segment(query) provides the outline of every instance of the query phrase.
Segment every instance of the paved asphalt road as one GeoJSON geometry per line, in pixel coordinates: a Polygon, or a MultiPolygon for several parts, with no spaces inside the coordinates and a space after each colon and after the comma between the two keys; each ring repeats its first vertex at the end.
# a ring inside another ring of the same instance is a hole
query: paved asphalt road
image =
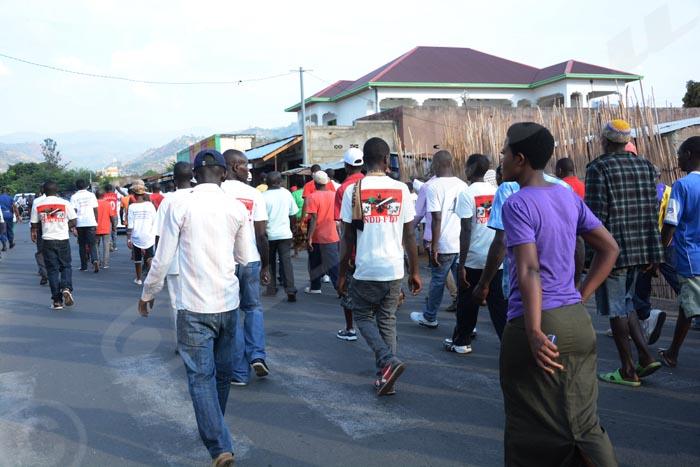
{"type": "MultiPolygon", "coordinates": [[[[110,269],[97,274],[77,271],[79,264],[74,238],[73,259],[75,306],[56,313],[49,309],[49,288],[39,286],[27,224],[17,226],[17,246],[0,260],[0,466],[206,466],[211,461],[198,436],[182,363],[176,355],[166,293],[161,294],[149,319],[140,318],[135,308],[141,289],[132,283],[134,273],[122,235],[110,269]]],[[[266,379],[254,379],[248,387],[232,387],[226,419],[233,434],[238,466],[496,466],[502,464],[503,409],[498,377],[498,342],[485,311],[480,314],[478,338],[472,355],[449,354],[441,349],[441,340],[450,335],[455,316],[441,311],[439,329],[431,330],[412,324],[407,313],[419,309],[425,294],[408,300],[398,314],[399,355],[408,364],[394,397],[377,398],[371,388],[373,357],[362,339],[352,343],[337,340],[334,332],[342,326],[342,313],[328,284],[321,296],[300,295],[297,304],[265,297],[268,360],[272,374],[266,379]]],[[[690,331],[678,370],[662,369],[639,389],[600,384],[599,414],[616,448],[621,466],[700,466],[700,331],[690,331]]],[[[618,363],[612,340],[604,335],[606,320],[594,316],[599,342],[599,368],[612,371],[618,363]]],[[[668,345],[675,320],[672,303],[665,303],[670,315],[659,346],[668,345]]],[[[294,261],[298,288],[305,286],[305,256],[294,261]]]]}

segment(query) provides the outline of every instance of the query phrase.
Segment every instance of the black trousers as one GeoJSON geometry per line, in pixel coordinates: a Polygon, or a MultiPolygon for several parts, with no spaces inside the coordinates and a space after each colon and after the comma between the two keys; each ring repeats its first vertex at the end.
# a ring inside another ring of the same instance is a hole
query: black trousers
{"type": "Polygon", "coordinates": [[[278,256],[281,269],[280,274],[287,294],[294,294],[297,292],[294,280],[294,273],[291,261],[291,251],[293,239],[289,239],[273,240],[269,240],[269,255],[271,278],[271,284],[274,288],[277,278],[277,260],[278,256]]]}
{"type": "Polygon", "coordinates": [[[88,263],[88,259],[90,264],[99,260],[96,243],[96,227],[78,227],[78,241],[81,269],[87,269],[88,263]]]}
{"type": "MultiPolygon", "coordinates": [[[[458,286],[458,295],[456,315],[456,325],[453,332],[453,344],[457,346],[471,345],[471,333],[477,322],[478,314],[481,303],[475,302],[472,298],[472,292],[481,277],[483,270],[466,268],[466,276],[470,286],[468,287],[462,281],[458,286]]],[[[508,301],[503,295],[502,278],[502,270],[498,270],[496,274],[489,285],[489,292],[486,299],[487,305],[492,322],[500,341],[506,324],[508,301]]]]}

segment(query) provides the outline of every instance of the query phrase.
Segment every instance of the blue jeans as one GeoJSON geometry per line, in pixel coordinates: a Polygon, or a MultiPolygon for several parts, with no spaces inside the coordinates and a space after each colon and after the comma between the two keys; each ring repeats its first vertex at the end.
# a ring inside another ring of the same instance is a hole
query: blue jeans
{"type": "Polygon", "coordinates": [[[260,273],[261,265],[260,261],[249,263],[245,266],[237,266],[237,276],[239,280],[240,294],[240,310],[244,312],[244,318],[243,323],[238,325],[239,332],[236,333],[235,346],[233,357],[233,375],[238,381],[248,382],[250,375],[250,362],[256,359],[266,359],[263,311],[260,301],[260,273]]]}
{"type": "Polygon", "coordinates": [[[230,389],[233,348],[236,336],[237,310],[219,313],[196,313],[185,310],[178,310],[177,325],[178,350],[186,369],[189,389],[201,439],[213,458],[225,452],[233,452],[232,438],[224,419],[225,411],[230,389]]]}
{"type": "MultiPolygon", "coordinates": [[[[7,215],[6,216],[3,212],[3,216],[6,229],[6,234],[2,234],[2,242],[4,243],[8,241],[14,242],[14,237],[13,224],[14,226],[13,218],[14,220],[13,214],[7,215]]],[[[0,231],[1,233],[1,228],[0,231]]]]}
{"type": "MultiPolygon", "coordinates": [[[[639,319],[642,320],[649,318],[651,307],[650,298],[652,275],[647,272],[640,272],[636,282],[635,293],[633,300],[634,306],[639,319]]],[[[664,254],[664,262],[659,264],[659,270],[677,296],[680,291],[680,284],[675,269],[675,250],[674,246],[665,247],[664,254]]]]}
{"type": "Polygon", "coordinates": [[[440,266],[431,265],[431,282],[429,288],[428,298],[423,313],[425,319],[431,321],[436,320],[438,310],[442,301],[447,275],[451,271],[456,283],[458,282],[457,273],[459,254],[442,254],[438,253],[438,260],[440,266]]]}
{"type": "Polygon", "coordinates": [[[629,313],[635,311],[633,302],[633,298],[636,287],[636,282],[640,272],[640,266],[631,266],[633,267],[613,269],[611,273],[595,292],[596,305],[598,314],[611,318],[627,317],[629,313]]]}
{"type": "Polygon", "coordinates": [[[57,303],[63,303],[62,290],[65,289],[73,290],[72,284],[71,253],[70,240],[49,240],[43,239],[41,248],[47,275],[51,291],[52,300],[57,303]]]}
{"type": "Polygon", "coordinates": [[[317,243],[313,243],[313,251],[308,252],[308,267],[310,279],[310,288],[313,290],[321,290],[321,280],[324,274],[328,274],[335,289],[337,283],[339,268],[339,242],[325,244],[317,243]]]}

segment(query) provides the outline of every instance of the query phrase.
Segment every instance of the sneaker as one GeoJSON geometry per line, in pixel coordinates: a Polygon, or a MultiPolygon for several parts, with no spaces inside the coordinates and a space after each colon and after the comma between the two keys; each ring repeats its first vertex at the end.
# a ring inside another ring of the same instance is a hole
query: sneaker
{"type": "Polygon", "coordinates": [[[605,333],[607,337],[613,337],[613,333],[611,328],[608,328],[605,333]]]}
{"type": "Polygon", "coordinates": [[[311,288],[307,286],[306,288],[305,286],[304,292],[308,294],[322,294],[322,292],[319,288],[318,290],[312,289],[311,288]]]}
{"type": "Polygon", "coordinates": [[[405,364],[398,362],[392,365],[390,364],[384,367],[381,373],[381,377],[375,381],[375,385],[377,396],[388,395],[394,390],[394,385],[397,378],[401,375],[405,368],[405,364]]]}
{"type": "Polygon", "coordinates": [[[651,345],[657,342],[660,336],[662,329],[664,323],[666,318],[666,313],[660,310],[656,309],[650,310],[650,315],[645,324],[645,334],[647,338],[648,344],[651,345]]]}
{"type": "Polygon", "coordinates": [[[75,303],[74,302],[70,289],[66,288],[62,291],[63,298],[66,306],[71,306],[75,303]]]}
{"type": "Polygon", "coordinates": [[[290,302],[296,302],[296,294],[288,294],[287,297],[287,301],[290,302]]]}
{"type": "Polygon", "coordinates": [[[700,319],[696,318],[692,318],[694,319],[691,322],[691,328],[698,330],[700,330],[700,319]]]}
{"type": "Polygon", "coordinates": [[[212,460],[212,467],[230,467],[234,465],[234,454],[230,452],[224,452],[212,460]]]}
{"type": "Polygon", "coordinates": [[[81,268],[83,267],[79,268],[79,271],[83,272],[87,271],[87,267],[83,268],[81,268]]]}
{"type": "Polygon", "coordinates": [[[15,242],[11,240],[9,243],[9,248],[12,249],[14,248],[15,244],[15,242]]]}
{"type": "Polygon", "coordinates": [[[266,362],[262,359],[256,359],[251,362],[251,364],[255,372],[257,377],[263,377],[268,376],[270,372],[268,366],[267,368],[266,362]]]}
{"type": "Polygon", "coordinates": [[[109,265],[104,265],[100,267],[102,268],[100,269],[109,269],[109,265]]]}
{"type": "Polygon", "coordinates": [[[443,348],[444,350],[461,354],[467,354],[472,352],[472,348],[471,345],[459,346],[455,346],[452,339],[445,339],[443,342],[443,348]]]}
{"type": "Polygon", "coordinates": [[[40,281],[40,285],[46,285],[48,282],[48,277],[44,276],[42,276],[40,281]]]}
{"type": "Polygon", "coordinates": [[[249,382],[245,381],[239,380],[235,378],[232,378],[231,383],[231,385],[236,386],[247,386],[249,382]]]}
{"type": "MultiPolygon", "coordinates": [[[[384,394],[382,395],[394,395],[396,394],[395,385],[390,388],[392,389],[385,390],[384,394]]],[[[379,379],[376,379],[374,383],[374,387],[375,391],[378,391],[380,386],[381,386],[381,383],[379,379]]]]}
{"type": "Polygon", "coordinates": [[[134,284],[141,285],[143,284],[142,280],[138,279],[134,279],[134,284]]]}
{"type": "Polygon", "coordinates": [[[50,307],[50,309],[55,310],[62,310],[63,308],[63,304],[60,302],[54,302],[50,307]]]}
{"type": "Polygon", "coordinates": [[[411,320],[420,325],[431,328],[438,328],[438,320],[436,319],[431,321],[424,319],[424,312],[412,312],[410,315],[411,320]]]}
{"type": "Polygon", "coordinates": [[[475,327],[472,331],[470,337],[471,339],[475,339],[477,337],[478,333],[478,329],[475,325],[475,327]]]}
{"type": "Polygon", "coordinates": [[[98,273],[100,269],[98,261],[93,261],[93,271],[94,273],[98,273]]]}
{"type": "Polygon", "coordinates": [[[331,281],[329,276],[328,275],[324,275],[321,280],[323,284],[324,283],[330,283],[331,281]]]}
{"type": "Polygon", "coordinates": [[[336,337],[343,340],[350,341],[356,341],[357,339],[357,334],[355,330],[353,329],[348,330],[344,329],[342,329],[337,332],[336,337]]]}

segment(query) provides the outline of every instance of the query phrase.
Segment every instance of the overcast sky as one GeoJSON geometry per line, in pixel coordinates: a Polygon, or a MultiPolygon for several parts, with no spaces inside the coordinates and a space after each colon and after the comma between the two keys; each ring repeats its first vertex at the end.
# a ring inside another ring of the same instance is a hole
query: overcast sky
{"type": "Polygon", "coordinates": [[[333,2],[313,0],[296,1],[172,0],[0,0],[0,54],[76,71],[154,81],[244,81],[228,85],[151,85],[84,77],[36,67],[0,57],[0,135],[18,131],[61,132],[78,130],[183,131],[206,128],[216,132],[236,131],[250,126],[275,127],[295,121],[295,116],[282,110],[299,101],[299,75],[290,71],[302,66],[313,71],[304,76],[307,97],[339,79],[355,79],[419,45],[467,47],[540,68],[572,59],[643,75],[646,94],[654,93],[658,105],[681,106],[687,80],[700,80],[700,63],[695,55],[700,44],[700,2],[694,0],[617,2],[594,0],[569,2],[541,0],[526,8],[521,1],[376,1],[333,2]],[[278,75],[285,76],[259,81],[245,81],[278,75]]]}

